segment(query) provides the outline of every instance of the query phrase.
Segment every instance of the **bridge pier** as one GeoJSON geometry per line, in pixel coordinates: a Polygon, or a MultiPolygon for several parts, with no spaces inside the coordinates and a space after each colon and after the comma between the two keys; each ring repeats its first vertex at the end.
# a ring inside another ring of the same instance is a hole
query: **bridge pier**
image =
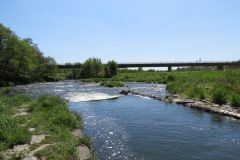
{"type": "Polygon", "coordinates": [[[170,66],[168,66],[168,72],[171,72],[172,71],[172,67],[170,66]]]}

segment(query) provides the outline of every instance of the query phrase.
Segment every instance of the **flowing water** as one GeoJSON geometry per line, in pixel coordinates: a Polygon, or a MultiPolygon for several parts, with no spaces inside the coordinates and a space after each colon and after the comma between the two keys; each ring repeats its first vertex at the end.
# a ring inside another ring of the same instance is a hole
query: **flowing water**
{"type": "MultiPolygon", "coordinates": [[[[182,105],[168,104],[155,100],[143,97],[130,95],[126,96],[119,96],[120,89],[113,89],[101,87],[96,84],[86,84],[74,81],[62,81],[64,82],[43,83],[21,86],[16,88],[31,96],[36,97],[43,94],[53,94],[61,96],[69,101],[69,108],[82,114],[85,123],[84,132],[92,138],[95,151],[99,160],[104,160],[111,159],[116,160],[127,159],[132,160],[136,159],[143,160],[198,160],[202,159],[207,160],[240,160],[240,121],[231,118],[184,107],[182,105]]],[[[127,83],[126,86],[140,92],[163,96],[167,94],[164,85],[137,83],[127,83]]]]}

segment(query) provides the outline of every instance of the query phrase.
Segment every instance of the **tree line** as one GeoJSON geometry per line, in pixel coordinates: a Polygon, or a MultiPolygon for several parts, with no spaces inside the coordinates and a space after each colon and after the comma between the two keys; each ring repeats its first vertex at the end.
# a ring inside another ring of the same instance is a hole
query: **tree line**
{"type": "Polygon", "coordinates": [[[75,69],[59,69],[55,60],[51,57],[45,57],[38,47],[31,38],[26,38],[22,39],[15,34],[12,30],[6,27],[2,24],[0,24],[0,86],[12,85],[21,84],[25,84],[40,81],[52,81],[68,79],[90,78],[103,77],[111,77],[117,74],[117,63],[114,61],[109,61],[107,64],[103,65],[100,59],[96,58],[90,58],[82,64],[81,68],[75,69]]]}
{"type": "Polygon", "coordinates": [[[33,43],[32,39],[28,38],[22,39],[17,36],[13,31],[6,27],[2,24],[0,24],[0,85],[21,84],[29,83],[37,81],[52,80],[54,79],[56,71],[56,63],[53,57],[44,57],[43,54],[35,43],[33,43]]]}

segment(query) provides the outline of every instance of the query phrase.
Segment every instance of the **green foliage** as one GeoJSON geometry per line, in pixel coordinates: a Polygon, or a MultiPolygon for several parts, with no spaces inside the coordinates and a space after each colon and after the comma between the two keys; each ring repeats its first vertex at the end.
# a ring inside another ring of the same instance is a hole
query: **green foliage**
{"type": "Polygon", "coordinates": [[[82,65],[80,69],[80,73],[82,78],[91,78],[102,77],[104,73],[103,66],[101,60],[96,58],[89,58],[89,59],[85,61],[82,65]]]}
{"type": "Polygon", "coordinates": [[[109,61],[104,67],[105,77],[109,78],[114,76],[117,75],[118,66],[116,62],[112,60],[113,61],[109,61]]]}
{"type": "Polygon", "coordinates": [[[39,98],[38,98],[36,102],[31,105],[29,110],[36,116],[32,119],[35,123],[35,125],[37,125],[39,121],[46,126],[48,126],[49,131],[55,128],[61,127],[68,128],[75,128],[82,127],[82,121],[80,116],[76,113],[74,113],[70,112],[65,102],[62,98],[59,97],[46,95],[39,98]]]}
{"type": "Polygon", "coordinates": [[[12,87],[4,87],[0,89],[0,95],[3,95],[8,94],[12,92],[12,87]]]}
{"type": "Polygon", "coordinates": [[[187,93],[187,97],[191,98],[195,98],[203,100],[201,99],[205,99],[205,93],[203,88],[198,86],[194,86],[189,88],[187,93]]]}
{"type": "Polygon", "coordinates": [[[231,99],[231,106],[236,107],[240,107],[240,95],[236,93],[233,93],[231,99]]]}
{"type": "Polygon", "coordinates": [[[216,71],[208,69],[202,69],[204,70],[199,69],[195,71],[174,71],[170,72],[162,71],[157,71],[153,72],[145,71],[140,72],[137,70],[129,70],[125,69],[119,70],[117,75],[109,79],[87,79],[87,81],[113,81],[138,82],[142,82],[151,83],[149,82],[158,83],[166,83],[168,92],[174,94],[178,94],[182,96],[182,97],[198,99],[212,99],[213,102],[222,104],[228,102],[232,103],[235,100],[235,107],[237,104],[237,97],[240,96],[240,69],[236,68],[231,68],[223,71],[216,71]],[[237,95],[231,96],[233,92],[237,95]]]}
{"type": "Polygon", "coordinates": [[[69,132],[69,131],[64,128],[58,128],[58,130],[56,130],[54,135],[52,135],[51,139],[53,139],[56,144],[48,147],[48,148],[37,153],[36,156],[40,158],[41,157],[47,157],[47,159],[57,160],[76,159],[77,150],[76,149],[77,145],[79,145],[79,144],[76,140],[69,132]]]}
{"type": "Polygon", "coordinates": [[[83,136],[79,141],[80,143],[85,145],[89,148],[92,148],[92,143],[91,138],[90,138],[87,136],[83,136]]]}
{"type": "Polygon", "coordinates": [[[100,84],[101,86],[110,87],[110,88],[113,87],[122,87],[125,85],[119,81],[102,81],[100,84]]]}
{"type": "Polygon", "coordinates": [[[169,82],[177,80],[175,79],[177,78],[173,75],[168,75],[166,81],[169,82]]]}
{"type": "Polygon", "coordinates": [[[81,144],[71,135],[69,131],[75,128],[82,128],[83,125],[82,120],[79,114],[75,112],[70,112],[65,101],[62,98],[54,96],[47,95],[40,97],[30,106],[30,110],[31,114],[30,119],[31,123],[27,126],[35,128],[37,133],[43,133],[51,135],[46,139],[46,143],[53,144],[55,145],[50,146],[46,149],[37,153],[36,156],[40,158],[41,157],[45,157],[48,159],[62,160],[69,159],[76,159],[76,147],[81,144]]]}
{"type": "Polygon", "coordinates": [[[227,101],[227,97],[226,90],[223,88],[217,88],[213,90],[212,99],[213,102],[220,105],[225,104],[227,101]]]}
{"type": "Polygon", "coordinates": [[[15,119],[11,116],[6,115],[4,114],[0,114],[0,144],[7,146],[9,148],[13,147],[15,145],[19,144],[23,144],[27,143],[30,139],[30,136],[27,130],[23,128],[20,127],[15,119]]]}
{"type": "Polygon", "coordinates": [[[21,84],[28,83],[36,81],[42,81],[54,76],[55,68],[56,68],[54,59],[50,57],[45,58],[42,53],[38,48],[36,44],[34,44],[30,38],[25,39],[21,39],[16,35],[10,29],[5,27],[0,23],[0,86],[15,84],[21,84]]]}

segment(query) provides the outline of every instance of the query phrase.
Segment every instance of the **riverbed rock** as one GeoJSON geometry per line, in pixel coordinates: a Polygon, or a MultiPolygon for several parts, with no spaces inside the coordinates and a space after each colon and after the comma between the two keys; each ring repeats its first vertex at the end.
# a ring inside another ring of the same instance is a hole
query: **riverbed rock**
{"type": "Polygon", "coordinates": [[[120,94],[127,95],[132,91],[128,90],[123,90],[118,93],[120,94]]]}
{"type": "Polygon", "coordinates": [[[83,134],[81,129],[75,129],[70,132],[76,139],[79,139],[83,137],[83,134]]]}
{"type": "Polygon", "coordinates": [[[88,147],[86,146],[78,146],[77,149],[78,154],[77,155],[77,159],[80,160],[89,160],[91,157],[90,151],[88,147]]]}
{"type": "Polygon", "coordinates": [[[42,142],[46,137],[46,135],[44,134],[42,135],[32,135],[32,138],[30,144],[37,144],[42,142]]]}
{"type": "Polygon", "coordinates": [[[202,107],[206,104],[201,101],[197,101],[193,103],[187,103],[186,106],[194,108],[201,107],[202,107]]]}
{"type": "Polygon", "coordinates": [[[13,149],[9,149],[5,151],[2,155],[3,155],[3,159],[8,160],[12,159],[13,155],[15,157],[22,158],[20,157],[24,157],[29,153],[30,149],[29,145],[27,144],[23,144],[25,145],[18,145],[13,147],[13,149]]]}
{"type": "Polygon", "coordinates": [[[177,104],[181,104],[186,105],[188,103],[193,103],[196,101],[188,99],[184,99],[176,98],[177,99],[173,99],[172,101],[177,104]]]}
{"type": "Polygon", "coordinates": [[[53,144],[45,144],[41,146],[34,150],[30,152],[28,156],[30,157],[37,153],[38,152],[43,150],[52,145],[55,145],[53,144]]]}
{"type": "Polygon", "coordinates": [[[38,160],[38,158],[34,156],[29,156],[31,157],[27,157],[22,160],[38,160]]]}

